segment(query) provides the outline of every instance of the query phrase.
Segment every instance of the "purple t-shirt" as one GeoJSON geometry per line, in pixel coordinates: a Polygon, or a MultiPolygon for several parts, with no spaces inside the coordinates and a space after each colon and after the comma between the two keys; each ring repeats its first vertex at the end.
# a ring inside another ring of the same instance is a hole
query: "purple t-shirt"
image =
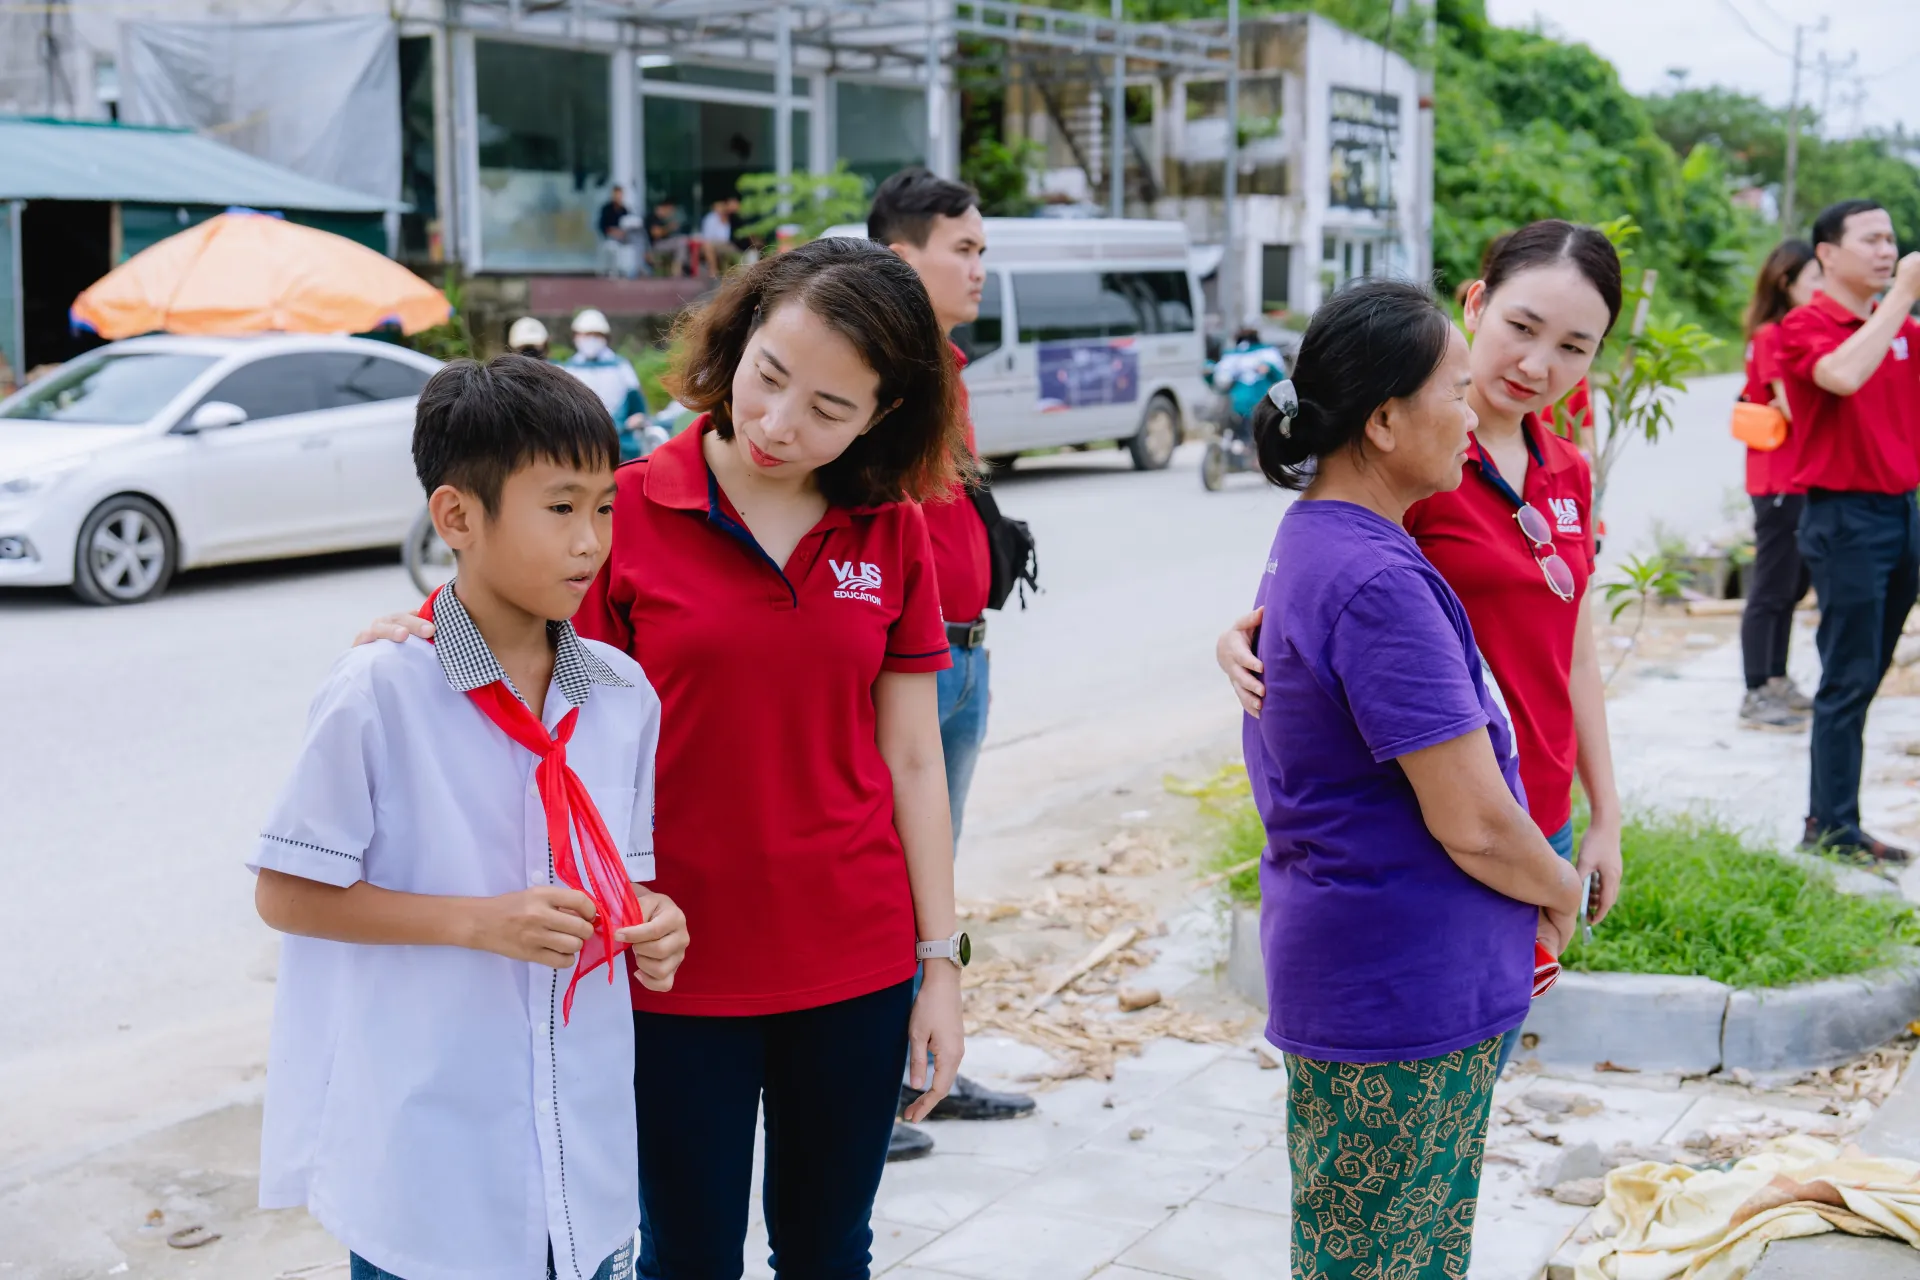
{"type": "Polygon", "coordinates": [[[1425,826],[1416,796],[1396,758],[1487,727],[1510,791],[1524,803],[1510,727],[1487,678],[1462,604],[1403,528],[1360,506],[1327,500],[1300,500],[1282,518],[1257,598],[1266,610],[1257,650],[1265,665],[1264,715],[1245,720],[1243,743],[1247,768],[1269,840],[1262,867],[1262,938],[1270,1001],[1269,1040],[1284,1051],[1315,1060],[1366,1063],[1434,1058],[1503,1033],[1525,1020],[1531,996],[1537,909],[1484,887],[1458,868],[1425,826]]]}

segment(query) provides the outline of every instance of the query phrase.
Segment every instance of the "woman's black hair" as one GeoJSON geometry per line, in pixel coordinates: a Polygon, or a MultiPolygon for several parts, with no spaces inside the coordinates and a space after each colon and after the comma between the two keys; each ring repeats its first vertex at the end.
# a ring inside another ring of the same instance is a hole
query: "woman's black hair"
{"type": "Polygon", "coordinates": [[[1604,234],[1593,227],[1578,225],[1555,218],[1533,222],[1494,241],[1487,250],[1481,274],[1487,296],[1493,295],[1505,282],[1526,271],[1564,261],[1572,263],[1598,292],[1609,313],[1607,332],[1617,323],[1623,302],[1622,271],[1618,253],[1604,234]]]}
{"type": "Polygon", "coordinates": [[[1286,421],[1270,398],[1262,398],[1250,416],[1261,470],[1275,486],[1304,490],[1318,460],[1361,444],[1368,420],[1384,402],[1413,396],[1426,384],[1446,354],[1452,330],[1451,321],[1427,289],[1397,280],[1362,280],[1338,292],[1315,312],[1293,365],[1292,382],[1298,401],[1298,413],[1286,421]]]}
{"type": "Polygon", "coordinates": [[[1771,251],[1756,278],[1755,290],[1746,315],[1745,330],[1749,338],[1762,327],[1779,322],[1792,309],[1791,290],[1807,267],[1817,261],[1814,247],[1806,241],[1791,238],[1783,241],[1771,251]]]}

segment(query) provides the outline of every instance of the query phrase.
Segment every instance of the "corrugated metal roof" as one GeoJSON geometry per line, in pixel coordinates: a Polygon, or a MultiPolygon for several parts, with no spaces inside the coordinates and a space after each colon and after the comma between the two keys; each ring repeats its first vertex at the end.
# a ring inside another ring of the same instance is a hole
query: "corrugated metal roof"
{"type": "Polygon", "coordinates": [[[317,181],[186,130],[21,118],[0,118],[0,199],[47,199],[250,207],[317,211],[374,213],[404,209],[404,205],[317,181]]]}

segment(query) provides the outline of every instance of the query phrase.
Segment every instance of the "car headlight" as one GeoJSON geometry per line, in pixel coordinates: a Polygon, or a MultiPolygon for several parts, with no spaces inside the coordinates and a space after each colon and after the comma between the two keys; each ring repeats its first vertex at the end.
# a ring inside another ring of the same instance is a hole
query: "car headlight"
{"type": "Polygon", "coordinates": [[[0,501],[23,498],[45,490],[84,465],[89,459],[83,456],[10,474],[0,479],[0,501]]]}

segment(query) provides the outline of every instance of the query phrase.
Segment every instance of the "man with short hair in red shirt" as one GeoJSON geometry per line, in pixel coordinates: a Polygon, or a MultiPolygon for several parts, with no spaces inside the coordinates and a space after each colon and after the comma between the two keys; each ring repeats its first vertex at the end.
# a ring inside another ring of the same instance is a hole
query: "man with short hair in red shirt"
{"type": "Polygon", "coordinates": [[[1920,327],[1909,314],[1920,299],[1920,252],[1899,258],[1891,217],[1873,201],[1851,200],[1829,207],[1815,220],[1812,239],[1825,279],[1810,304],[1791,311],[1780,324],[1779,358],[1796,432],[1805,433],[1794,485],[1809,494],[1797,536],[1821,609],[1816,642],[1823,666],[1812,721],[1810,808],[1805,843],[1864,855],[1876,863],[1906,863],[1911,853],[1868,836],[1861,830],[1858,797],[1866,716],[1920,588],[1920,521],[1913,492],[1920,483],[1920,327]]]}
{"type": "MultiPolygon", "coordinates": [[[[963,484],[955,486],[947,501],[925,503],[924,509],[952,661],[952,668],[938,673],[939,710],[954,837],[959,838],[967,793],[986,731],[989,700],[989,654],[984,645],[992,568],[987,528],[963,484]]],[[[868,235],[913,266],[929,294],[937,320],[947,333],[977,319],[985,276],[980,259],[986,248],[986,230],[975,189],[915,167],[892,174],[877,189],[868,219],[868,235]]],[[[930,1119],[1004,1119],[1030,1114],[1036,1104],[1026,1095],[993,1091],[961,1076],[930,1114],[930,1119]]],[[[889,1160],[914,1158],[931,1150],[933,1141],[922,1132],[897,1123],[889,1160]]],[[[966,430],[970,450],[975,444],[970,416],[966,430]]],[[[955,346],[955,359],[964,367],[966,355],[955,346]]]]}

